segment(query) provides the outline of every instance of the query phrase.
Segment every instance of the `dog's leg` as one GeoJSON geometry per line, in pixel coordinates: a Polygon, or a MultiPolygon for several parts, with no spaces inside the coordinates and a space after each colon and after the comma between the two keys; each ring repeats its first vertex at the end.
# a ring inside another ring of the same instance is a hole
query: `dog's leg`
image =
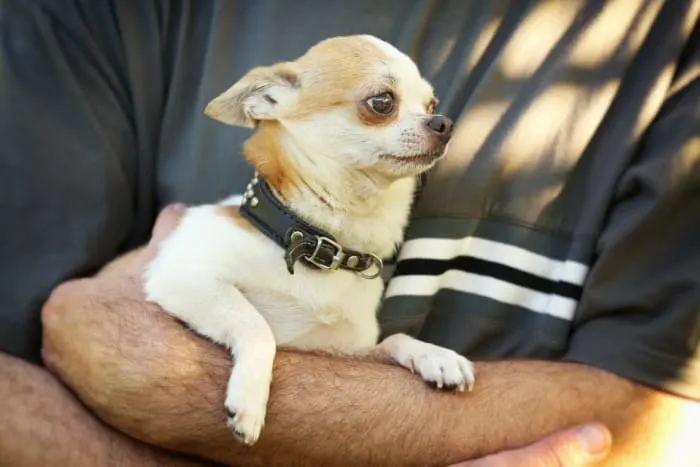
{"type": "Polygon", "coordinates": [[[276,347],[274,336],[267,322],[241,292],[232,285],[214,281],[201,281],[194,288],[191,283],[176,287],[176,282],[160,281],[156,280],[146,281],[147,299],[159,304],[170,314],[185,322],[192,330],[230,349],[234,362],[234,366],[228,383],[225,401],[225,409],[228,415],[227,424],[238,440],[250,446],[257,441],[264,425],[276,347]]]}
{"type": "Polygon", "coordinates": [[[417,373],[428,383],[440,389],[454,389],[461,391],[473,389],[475,379],[473,364],[467,359],[451,350],[418,340],[405,334],[396,334],[388,337],[375,347],[373,355],[381,359],[388,359],[417,373]]]}
{"type": "Polygon", "coordinates": [[[228,343],[234,360],[234,366],[228,383],[225,404],[228,420],[227,425],[241,442],[251,446],[256,443],[264,426],[276,347],[274,336],[268,324],[260,313],[237,291],[240,296],[240,305],[236,308],[235,313],[238,317],[227,332],[228,343]]]}

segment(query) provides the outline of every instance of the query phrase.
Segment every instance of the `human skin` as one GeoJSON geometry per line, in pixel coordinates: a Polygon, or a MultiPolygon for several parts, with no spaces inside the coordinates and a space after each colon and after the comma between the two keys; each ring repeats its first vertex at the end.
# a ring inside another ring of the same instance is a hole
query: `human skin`
{"type": "Polygon", "coordinates": [[[435,391],[404,369],[367,359],[346,358],[281,350],[276,357],[267,425],[258,444],[251,448],[238,445],[226,428],[222,397],[232,362],[226,350],[194,335],[153,305],[143,302],[139,273],[154,252],[153,244],[126,267],[99,278],[72,282],[59,288],[44,308],[45,360],[96,414],[109,424],[145,442],[233,465],[445,465],[522,447],[567,427],[596,420],[609,427],[615,440],[611,453],[601,465],[663,466],[681,452],[684,459],[700,458],[700,449],[692,440],[693,425],[684,423],[680,416],[700,416],[699,404],[661,393],[591,367],[569,363],[537,361],[509,361],[477,363],[477,387],[467,395],[435,391]]]}
{"type": "Polygon", "coordinates": [[[133,439],[111,428],[95,417],[46,369],[0,353],[0,437],[0,466],[44,467],[49,465],[56,466],[153,466],[192,467],[213,464],[200,460],[189,459],[182,455],[169,452],[133,439]]]}

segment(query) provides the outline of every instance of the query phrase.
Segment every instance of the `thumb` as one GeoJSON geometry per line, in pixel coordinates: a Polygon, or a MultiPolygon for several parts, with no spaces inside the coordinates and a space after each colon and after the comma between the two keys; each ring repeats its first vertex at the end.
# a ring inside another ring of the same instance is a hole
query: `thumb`
{"type": "Polygon", "coordinates": [[[609,454],[612,444],[612,437],[610,432],[605,426],[598,424],[588,424],[561,431],[521,449],[500,452],[483,458],[457,465],[464,467],[494,467],[516,465],[520,467],[581,467],[594,465],[609,454]]]}

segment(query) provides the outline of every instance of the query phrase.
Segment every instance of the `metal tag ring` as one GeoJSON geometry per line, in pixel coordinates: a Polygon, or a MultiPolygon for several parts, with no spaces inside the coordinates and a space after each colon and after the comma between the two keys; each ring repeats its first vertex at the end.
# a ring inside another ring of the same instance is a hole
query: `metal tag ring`
{"type": "Polygon", "coordinates": [[[362,278],[371,280],[376,278],[380,276],[382,272],[383,268],[383,260],[375,254],[368,253],[372,261],[371,260],[370,266],[364,271],[357,271],[357,274],[361,276],[362,278]],[[372,268],[372,266],[376,266],[376,272],[373,274],[368,274],[366,271],[372,268]]]}

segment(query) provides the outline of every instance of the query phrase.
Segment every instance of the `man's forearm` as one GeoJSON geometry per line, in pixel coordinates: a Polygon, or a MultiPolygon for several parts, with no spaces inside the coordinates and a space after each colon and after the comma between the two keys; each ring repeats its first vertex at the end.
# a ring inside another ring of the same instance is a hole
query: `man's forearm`
{"type": "Polygon", "coordinates": [[[64,388],[45,370],[0,353],[0,466],[20,466],[27,467],[52,465],[79,466],[130,465],[147,466],[186,466],[205,465],[145,445],[110,429],[92,415],[64,388]]]}
{"type": "Polygon", "coordinates": [[[285,352],[278,353],[266,427],[258,444],[252,448],[241,447],[226,429],[223,408],[223,393],[230,369],[229,359],[224,350],[204,345],[197,353],[204,360],[177,364],[202,371],[196,387],[173,387],[166,391],[177,396],[171,400],[161,394],[154,398],[140,391],[134,392],[132,404],[137,407],[152,406],[154,418],[147,413],[141,415],[149,419],[148,426],[122,412],[114,422],[134,435],[173,449],[179,449],[234,465],[392,465],[441,465],[527,444],[561,428],[585,421],[598,420],[611,427],[618,441],[610,465],[662,465],[654,460],[654,455],[664,455],[664,444],[670,441],[650,438],[668,418],[653,411],[641,396],[645,391],[633,384],[601,371],[574,364],[535,362],[486,363],[477,365],[477,387],[473,393],[464,395],[439,392],[428,387],[418,378],[401,368],[373,362],[285,352]]]}
{"type": "Polygon", "coordinates": [[[678,415],[700,417],[699,405],[647,390],[610,374],[580,365],[527,361],[477,364],[477,386],[471,394],[449,394],[430,389],[419,378],[400,367],[374,362],[280,351],[276,359],[267,422],[260,440],[252,449],[239,445],[225,427],[224,394],[231,367],[228,351],[196,336],[140,296],[138,277],[116,278],[69,283],[56,290],[44,309],[44,353],[47,362],[106,423],[146,442],[236,465],[441,465],[523,445],[566,426],[595,419],[611,427],[616,440],[612,460],[630,460],[625,465],[643,466],[674,465],[667,456],[681,452],[683,462],[696,457],[699,444],[693,440],[696,425],[684,426],[678,415]]]}

